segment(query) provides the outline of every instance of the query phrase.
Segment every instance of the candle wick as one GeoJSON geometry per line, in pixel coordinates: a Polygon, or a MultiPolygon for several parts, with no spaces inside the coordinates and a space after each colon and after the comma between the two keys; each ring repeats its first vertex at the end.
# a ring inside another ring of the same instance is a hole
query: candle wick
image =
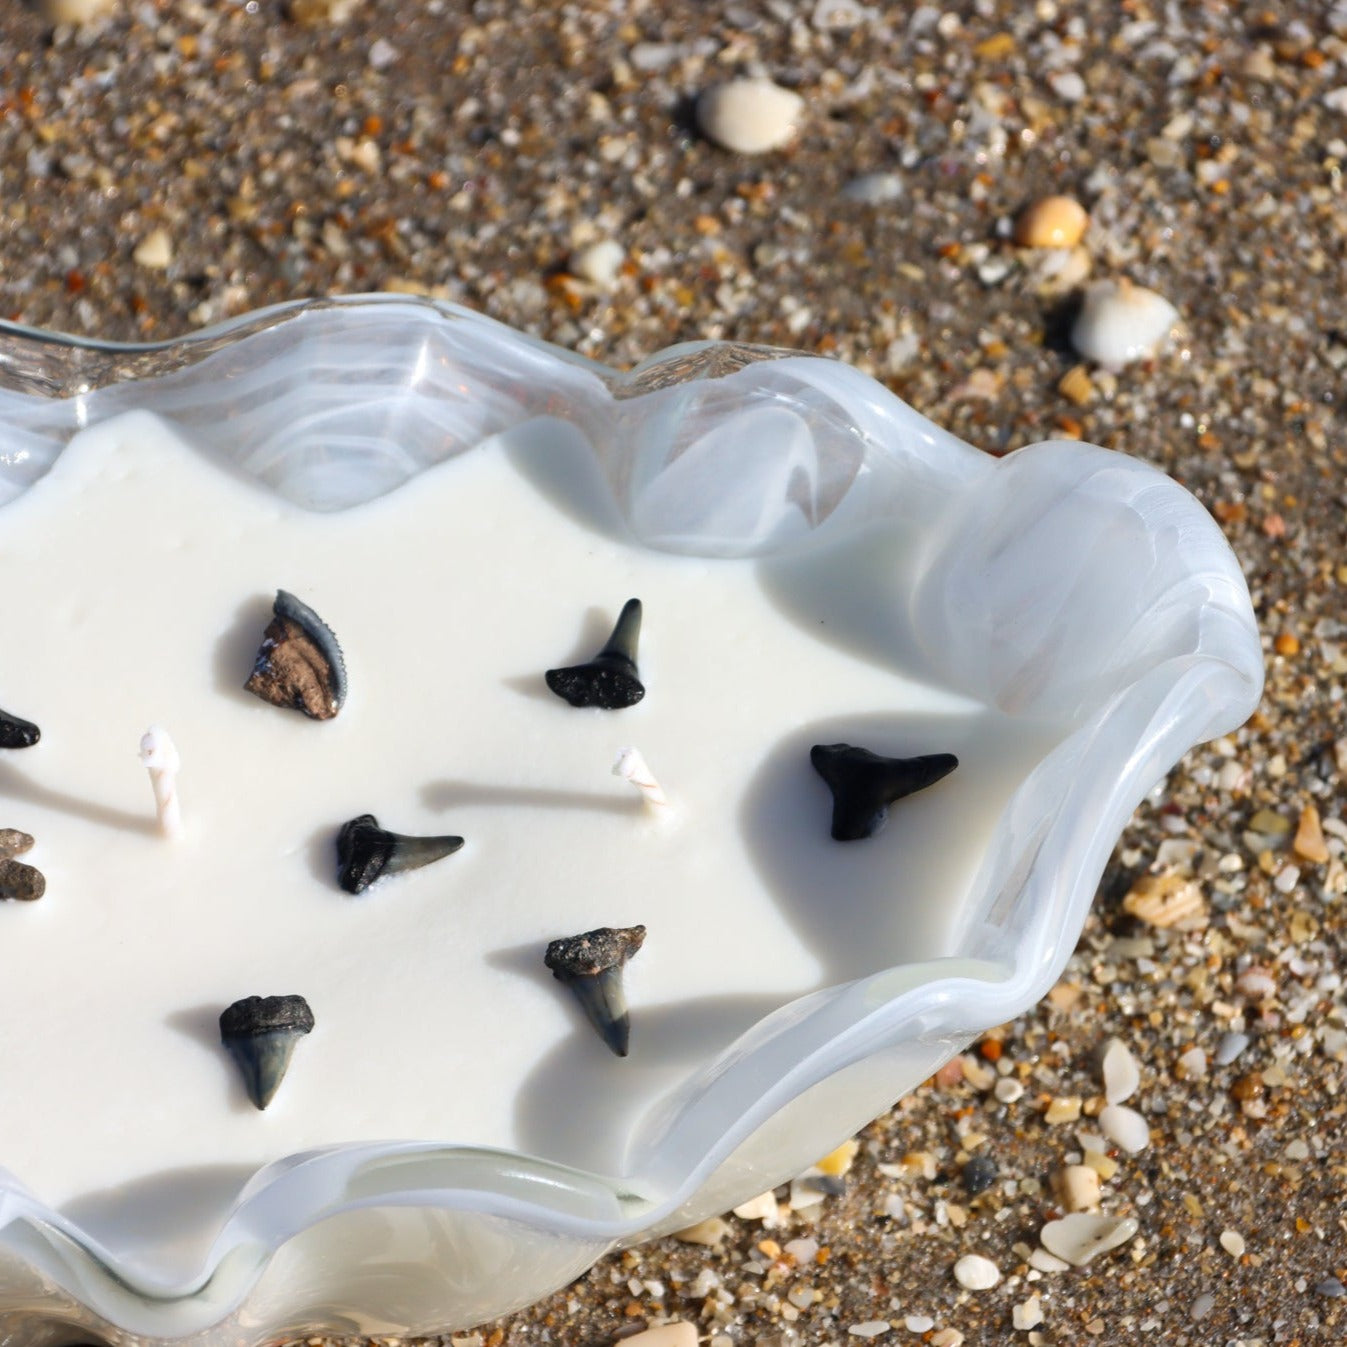
{"type": "Polygon", "coordinates": [[[661,812],[670,809],[670,802],[639,750],[633,747],[627,747],[620,750],[612,768],[612,773],[626,780],[640,792],[646,804],[654,811],[661,812]]]}
{"type": "Polygon", "coordinates": [[[148,771],[155,799],[159,827],[164,836],[172,838],[181,834],[181,818],[176,779],[180,764],[180,756],[170,736],[163,727],[155,725],[150,727],[142,737],[140,743],[140,761],[148,771]]]}

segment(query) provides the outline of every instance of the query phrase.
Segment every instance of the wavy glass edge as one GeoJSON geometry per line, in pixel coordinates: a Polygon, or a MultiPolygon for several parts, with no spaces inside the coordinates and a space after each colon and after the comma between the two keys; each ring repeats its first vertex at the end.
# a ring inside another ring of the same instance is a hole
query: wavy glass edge
{"type": "MultiPolygon", "coordinates": [[[[0,1179],[0,1259],[37,1279],[39,1311],[105,1334],[231,1340],[276,1336],[304,1296],[267,1292],[268,1271],[317,1234],[379,1211],[416,1209],[492,1229],[509,1245],[570,1249],[585,1267],[605,1250],[711,1212],[743,1175],[763,1177],[753,1146],[790,1117],[835,1108],[839,1131],[862,1124],[978,1032],[1024,1011],[1049,989],[1066,963],[1115,840],[1138,802],[1191,746],[1243,723],[1261,695],[1262,651],[1235,556],[1208,515],[1185,490],[1147,465],[1087,445],[1047,443],[994,461],[931,423],[874,381],[842,363],[770,348],[699,342],[666,349],[623,374],[453,305],[394,296],[359,296],[281,304],[165,343],[110,344],[0,322],[0,495],[8,499],[39,478],[74,432],[131,408],[158,412],[216,455],[310,508],[335,509],[388,491],[443,458],[540,417],[570,423],[591,443],[628,526],[647,546],[706,555],[764,555],[884,518],[919,531],[926,560],[910,604],[934,666],[947,685],[1013,710],[1057,698],[1073,729],[1012,795],[988,846],[965,934],[969,959],[890,969],[781,1007],[690,1081],[642,1139],[644,1170],[622,1182],[507,1153],[428,1144],[342,1147],[269,1165],[247,1185],[195,1280],[154,1284],[27,1194],[11,1175],[0,1179]],[[1048,653],[1090,596],[1085,581],[1116,584],[1117,556],[1138,557],[1122,666],[1105,663],[1062,688],[1033,650],[979,650],[966,606],[975,594],[995,636],[998,600],[1033,601],[979,582],[979,566],[1078,516],[1081,550],[1090,554],[1096,517],[1121,547],[1070,560],[1082,580],[1044,620],[1048,653]],[[686,508],[732,464],[747,485],[715,519],[686,508]],[[306,444],[290,422],[298,370],[318,411],[306,444]],[[330,448],[334,416],[348,433],[341,455],[330,448]]],[[[348,1332],[437,1326],[393,1305],[331,1306],[294,1322],[348,1332]]],[[[459,1325],[512,1308],[493,1304],[459,1325]]],[[[359,1239],[349,1269],[358,1285],[359,1239]]]]}

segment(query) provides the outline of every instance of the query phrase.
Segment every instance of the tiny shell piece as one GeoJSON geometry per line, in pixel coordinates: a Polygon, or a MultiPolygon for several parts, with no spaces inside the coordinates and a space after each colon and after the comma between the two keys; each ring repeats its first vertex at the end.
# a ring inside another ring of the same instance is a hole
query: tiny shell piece
{"type": "Polygon", "coordinates": [[[1068,196],[1054,195],[1035,201],[1022,212],[1015,225],[1014,241],[1022,247],[1068,249],[1075,246],[1082,238],[1088,224],[1088,214],[1079,202],[1068,196]]]}
{"type": "Polygon", "coordinates": [[[1178,311],[1157,292],[1121,279],[1096,282],[1087,288],[1081,309],[1071,329],[1070,343],[1083,356],[1106,368],[1117,369],[1129,363],[1152,355],[1166,339],[1178,320],[1178,311]]]}
{"type": "Polygon", "coordinates": [[[1123,910],[1149,925],[1159,928],[1176,927],[1181,930],[1200,930],[1207,922],[1206,904],[1198,880],[1176,873],[1161,875],[1147,875],[1139,879],[1123,900],[1123,910]]]}
{"type": "Polygon", "coordinates": [[[1109,1104],[1100,1111],[1098,1122],[1101,1130],[1110,1141],[1129,1153],[1137,1153],[1145,1149],[1150,1143],[1150,1129],[1143,1115],[1125,1105],[1109,1104]]]}
{"type": "Polygon", "coordinates": [[[726,149],[743,154],[759,154],[782,147],[794,137],[804,103],[799,95],[764,78],[737,78],[703,91],[696,103],[696,119],[699,127],[709,139],[726,149]]]}
{"type": "Polygon", "coordinates": [[[953,1272],[956,1280],[964,1288],[970,1290],[986,1290],[996,1285],[1001,1276],[1000,1271],[990,1259],[982,1255],[974,1254],[966,1254],[955,1262],[953,1272]]]}
{"type": "Polygon", "coordinates": [[[1073,1213],[1059,1220],[1048,1222],[1040,1231],[1040,1241],[1047,1251],[1074,1266],[1083,1266],[1100,1254],[1111,1250],[1133,1238],[1139,1229],[1138,1222],[1132,1217],[1123,1218],[1083,1213],[1073,1213]]]}
{"type": "Polygon", "coordinates": [[[1107,1103],[1111,1105],[1120,1104],[1133,1095],[1140,1085],[1140,1071],[1135,1059],[1126,1046],[1119,1039],[1112,1039],[1106,1049],[1102,1063],[1102,1072],[1107,1103]]]}

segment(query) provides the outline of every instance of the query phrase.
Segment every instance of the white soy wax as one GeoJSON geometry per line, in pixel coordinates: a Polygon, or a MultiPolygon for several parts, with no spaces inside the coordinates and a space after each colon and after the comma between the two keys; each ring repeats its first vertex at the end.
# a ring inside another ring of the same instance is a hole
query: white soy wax
{"type": "Polygon", "coordinates": [[[510,1148],[609,1173],[622,1166],[622,1139],[651,1104],[767,1012],[799,994],[896,964],[951,953],[950,932],[997,812],[1046,745],[994,713],[911,680],[875,643],[854,639],[856,551],[772,562],[699,560],[644,551],[559,509],[496,443],[438,466],[386,497],[339,514],[312,515],[216,464],[152,416],[134,412],[76,437],[48,475],[0,513],[7,652],[0,664],[0,706],[41,725],[40,745],[0,756],[0,825],[29,831],[48,890],[41,902],[0,904],[0,1164],[119,1252],[195,1259],[251,1171],[298,1150],[344,1142],[417,1139],[510,1148]],[[350,694],[337,719],[319,724],[242,691],[278,587],[294,592],[330,625],[345,651],[350,694]],[[862,844],[831,841],[829,792],[808,764],[809,745],[840,739],[896,755],[954,751],[962,765],[949,779],[895,806],[886,831],[862,844]],[[547,941],[598,926],[643,924],[649,936],[625,972],[632,1021],[630,1057],[613,1058],[541,960],[547,941]],[[302,994],[316,1016],[271,1107],[255,1110],[218,1038],[219,1011],[242,996],[302,994]],[[591,657],[630,596],[645,604],[639,661],[647,697],[622,712],[572,709],[545,688],[543,670],[591,657]],[[460,853],[351,897],[336,887],[335,835],[342,822],[367,811],[397,833],[463,835],[460,853]],[[168,726],[180,754],[181,834],[162,835],[136,746],[148,725],[168,726]],[[671,806],[666,819],[611,770],[616,754],[631,744],[654,766],[671,806]],[[848,621],[830,626],[829,592],[848,621]]]}

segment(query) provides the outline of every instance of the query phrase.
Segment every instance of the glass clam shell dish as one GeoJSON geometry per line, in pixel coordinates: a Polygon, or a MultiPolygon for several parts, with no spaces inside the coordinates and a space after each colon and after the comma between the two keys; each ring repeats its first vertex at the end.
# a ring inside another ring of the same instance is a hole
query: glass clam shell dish
{"type": "Polygon", "coordinates": [[[892,567],[859,568],[840,612],[882,612],[883,636],[927,682],[1031,726],[1056,725],[1052,743],[1006,794],[940,957],[914,962],[881,948],[870,971],[781,1004],[659,1098],[604,1164],[588,1169],[533,1155],[435,1141],[337,1145],[268,1164],[237,1192],[192,1276],[152,1277],[118,1246],[115,1219],[93,1234],[0,1170],[0,1341],[19,1343],[169,1339],[214,1346],[326,1333],[414,1333],[467,1327],[543,1297],[611,1250],[694,1223],[792,1177],[922,1081],[984,1029],[1019,1015],[1045,994],[1065,967],[1113,845],[1133,809],[1187,750],[1244,722],[1261,696],[1262,654],[1248,593],[1235,557],[1204,508],[1173,480],[1134,458],[1077,442],[1036,443],[996,460],[941,430],[872,379],[839,362],[768,348],[710,342],[679,345],[619,373],[452,305],[389,295],[283,304],[161,345],[112,345],[0,323],[0,502],[15,498],[43,477],[75,434],[129,411],[153,413],[203,453],[310,511],[338,512],[389,493],[445,460],[504,436],[550,436],[569,450],[538,469],[544,489],[564,498],[568,471],[598,475],[636,546],[702,558],[784,558],[879,527],[898,541],[892,567]]]}

